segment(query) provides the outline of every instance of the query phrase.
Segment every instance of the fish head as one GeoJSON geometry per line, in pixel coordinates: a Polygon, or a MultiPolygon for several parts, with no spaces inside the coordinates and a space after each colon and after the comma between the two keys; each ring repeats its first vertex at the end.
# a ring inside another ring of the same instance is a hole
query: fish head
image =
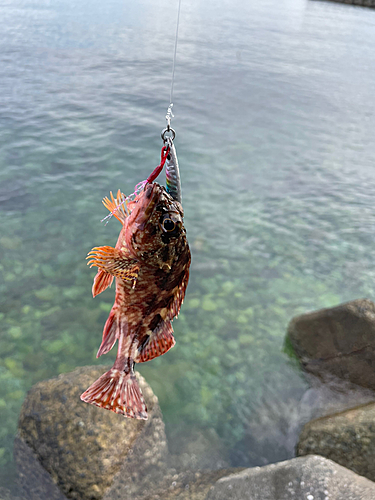
{"type": "Polygon", "coordinates": [[[165,188],[157,183],[148,183],[135,199],[132,203],[132,210],[130,215],[127,220],[126,231],[126,245],[134,257],[153,267],[158,267],[164,269],[170,269],[176,254],[180,238],[187,238],[183,224],[183,210],[181,204],[175,200],[167,192],[165,188]]]}

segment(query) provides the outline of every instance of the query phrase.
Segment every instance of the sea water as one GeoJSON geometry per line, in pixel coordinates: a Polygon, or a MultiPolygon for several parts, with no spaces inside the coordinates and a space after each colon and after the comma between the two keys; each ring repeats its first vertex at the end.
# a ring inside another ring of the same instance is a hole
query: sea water
{"type": "MultiPolygon", "coordinates": [[[[259,465],[292,456],[296,437],[289,427],[298,423],[298,405],[308,384],[282,349],[288,322],[294,315],[361,297],[375,298],[375,242],[374,219],[375,179],[375,64],[375,10],[304,0],[228,1],[182,0],[174,91],[174,126],[181,172],[186,226],[192,253],[191,279],[180,317],[174,323],[176,345],[172,352],[139,368],[159,398],[172,451],[178,453],[201,435],[212,436],[224,464],[259,465]]],[[[104,323],[115,297],[113,288],[92,300],[91,285],[95,271],[86,267],[85,256],[93,246],[114,245],[121,226],[114,219],[106,226],[99,222],[107,213],[100,200],[112,190],[131,194],[135,184],[146,178],[159,162],[162,130],[169,100],[178,2],[147,0],[138,1],[8,0],[0,4],[0,463],[5,486],[13,470],[12,447],[19,411],[26,392],[34,383],[94,362],[104,323]]],[[[115,352],[106,356],[109,365],[115,352]]]]}

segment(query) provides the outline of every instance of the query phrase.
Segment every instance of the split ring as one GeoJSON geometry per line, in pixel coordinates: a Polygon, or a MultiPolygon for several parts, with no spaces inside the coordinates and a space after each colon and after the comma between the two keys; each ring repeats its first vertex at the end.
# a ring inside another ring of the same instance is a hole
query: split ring
{"type": "Polygon", "coordinates": [[[176,134],[173,128],[168,127],[164,129],[161,134],[161,139],[162,137],[163,142],[165,142],[169,139],[171,139],[173,141],[174,141],[176,134]],[[170,134],[171,135],[166,135],[166,134],[170,134]]]}

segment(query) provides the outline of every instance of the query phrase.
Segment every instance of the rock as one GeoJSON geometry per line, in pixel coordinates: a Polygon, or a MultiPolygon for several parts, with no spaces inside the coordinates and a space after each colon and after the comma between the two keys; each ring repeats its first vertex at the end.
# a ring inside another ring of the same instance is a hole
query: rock
{"type": "Polygon", "coordinates": [[[117,490],[118,491],[109,490],[103,500],[205,500],[207,493],[219,478],[243,470],[239,468],[235,469],[231,469],[223,469],[215,471],[189,472],[176,473],[176,470],[169,470],[166,474],[161,482],[155,484],[149,479],[148,475],[142,475],[142,479],[140,483],[146,483],[137,491],[129,491],[123,483],[123,491],[117,490]]]}
{"type": "Polygon", "coordinates": [[[369,403],[338,414],[320,418],[312,421],[305,425],[301,434],[297,448],[297,455],[318,454],[324,456],[375,482],[375,403],[369,403]]]}
{"type": "Polygon", "coordinates": [[[11,491],[6,488],[2,487],[0,487],[0,500],[21,500],[19,497],[14,495],[11,491]]]}
{"type": "MultiPolygon", "coordinates": [[[[164,424],[160,410],[158,406],[154,409],[153,416],[149,415],[152,419],[149,425],[144,426],[143,432],[139,434],[139,436],[124,460],[118,472],[114,477],[111,485],[104,495],[103,500],[120,500],[140,498],[154,490],[170,476],[168,460],[168,452],[164,424]]],[[[144,389],[144,385],[141,384],[142,391],[148,403],[146,396],[144,389]]]]}
{"type": "Polygon", "coordinates": [[[364,478],[325,458],[314,455],[310,455],[270,465],[260,468],[247,469],[239,473],[224,477],[218,480],[205,499],[208,500],[321,500],[325,499],[334,500],[373,500],[375,496],[375,484],[364,478]]]}
{"type": "Polygon", "coordinates": [[[183,500],[192,499],[197,500],[205,497],[209,489],[217,479],[227,474],[241,469],[223,469],[212,471],[201,471],[197,472],[191,471],[178,472],[178,468],[182,465],[180,459],[175,455],[170,455],[167,461],[159,460],[155,463],[155,456],[148,451],[150,440],[139,439],[135,446],[133,452],[124,463],[119,472],[115,477],[112,485],[107,491],[102,500],[143,500],[152,499],[169,500],[175,499],[183,500]],[[144,448],[143,452],[138,448],[144,448]]]}
{"type": "MultiPolygon", "coordinates": [[[[148,407],[149,417],[148,421],[131,419],[81,402],[78,396],[96,379],[109,368],[96,366],[80,368],[70,373],[36,384],[29,392],[22,407],[19,423],[19,438],[16,444],[15,456],[24,492],[33,486],[31,462],[35,465],[34,474],[40,474],[40,463],[61,491],[70,499],[89,500],[101,499],[112,484],[116,475],[126,461],[129,468],[128,475],[134,468],[133,463],[155,468],[154,477],[157,471],[162,475],[167,453],[166,439],[158,401],[151,389],[141,376],[137,376],[148,407]],[[29,456],[38,458],[31,460],[27,472],[23,465],[23,455],[16,451],[27,445],[30,450],[29,456]]],[[[28,491],[30,498],[41,500],[37,492],[32,497],[32,491],[28,491]]],[[[46,496],[49,500],[55,496],[46,496]]],[[[124,479],[129,478],[125,473],[124,479]]]]}
{"type": "Polygon", "coordinates": [[[216,482],[220,478],[239,471],[243,469],[223,469],[215,471],[194,472],[183,473],[176,476],[172,479],[164,490],[159,490],[155,493],[142,499],[143,500],[205,500],[209,491],[216,482]]]}
{"type": "Polygon", "coordinates": [[[16,437],[14,445],[14,455],[17,463],[18,475],[18,484],[23,494],[23,500],[67,500],[67,497],[62,493],[53,480],[51,476],[43,467],[40,463],[38,457],[28,445],[21,439],[16,437]]]}
{"type": "Polygon", "coordinates": [[[301,432],[303,425],[314,419],[342,412],[361,405],[375,401],[375,391],[356,385],[332,375],[326,375],[323,381],[317,377],[309,375],[308,379],[310,387],[307,389],[299,403],[300,422],[301,424],[298,435],[301,432]]]}
{"type": "Polygon", "coordinates": [[[305,369],[313,374],[325,377],[324,373],[329,373],[358,385],[375,390],[375,304],[366,298],[346,303],[333,308],[324,309],[293,318],[289,325],[287,339],[305,369]]]}

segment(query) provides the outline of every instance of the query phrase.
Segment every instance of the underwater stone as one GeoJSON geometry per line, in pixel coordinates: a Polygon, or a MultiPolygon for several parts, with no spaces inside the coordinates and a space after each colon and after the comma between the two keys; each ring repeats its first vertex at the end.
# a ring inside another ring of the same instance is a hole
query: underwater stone
{"type": "Polygon", "coordinates": [[[357,473],[375,482],[375,403],[369,403],[340,413],[313,420],[305,425],[299,439],[297,450],[298,455],[318,454],[324,456],[357,473]]]}
{"type": "Polygon", "coordinates": [[[305,370],[317,376],[324,378],[325,373],[330,374],[366,388],[375,389],[375,304],[367,299],[359,299],[332,308],[324,309],[309,313],[293,318],[288,327],[287,342],[292,348],[305,370]]]}
{"type": "MultiPolygon", "coordinates": [[[[49,473],[53,483],[59,487],[60,491],[70,499],[88,500],[101,499],[112,484],[115,476],[126,462],[130,468],[128,458],[146,466],[152,457],[162,463],[167,450],[166,438],[158,400],[145,380],[137,373],[138,379],[148,407],[149,417],[148,421],[131,419],[80,401],[79,396],[91,383],[108,369],[107,367],[90,366],[77,369],[71,372],[37,384],[30,390],[23,404],[19,421],[19,438],[16,444],[15,457],[20,475],[20,485],[25,493],[25,497],[34,500],[43,498],[37,491],[32,495],[32,489],[36,487],[31,466],[26,472],[23,467],[23,454],[16,451],[22,446],[26,446],[36,457],[35,467],[40,466],[49,473]],[[152,452],[151,458],[145,455],[152,452]]],[[[129,480],[129,473],[125,470],[123,478],[129,480]]]]}
{"type": "Polygon", "coordinates": [[[375,496],[375,484],[368,480],[323,457],[315,455],[297,458],[275,464],[245,470],[239,473],[224,477],[218,480],[207,496],[206,500],[300,500],[305,499],[310,500],[314,499],[345,500],[373,500],[375,496]]]}

